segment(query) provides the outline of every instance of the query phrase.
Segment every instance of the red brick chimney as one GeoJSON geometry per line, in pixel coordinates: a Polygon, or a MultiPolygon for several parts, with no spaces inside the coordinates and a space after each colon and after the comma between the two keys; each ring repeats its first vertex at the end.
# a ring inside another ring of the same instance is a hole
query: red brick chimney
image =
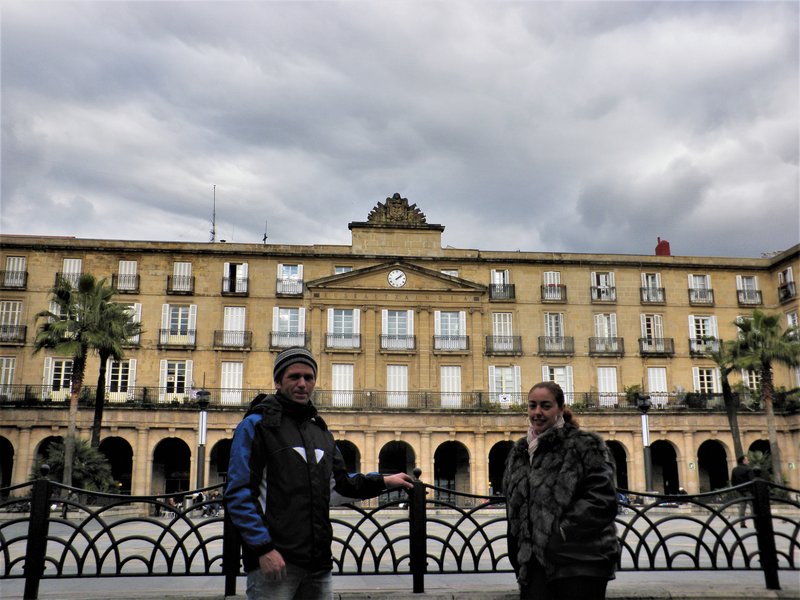
{"type": "Polygon", "coordinates": [[[655,249],[655,256],[669,256],[671,255],[669,242],[658,237],[657,239],[658,241],[657,245],[655,249]]]}

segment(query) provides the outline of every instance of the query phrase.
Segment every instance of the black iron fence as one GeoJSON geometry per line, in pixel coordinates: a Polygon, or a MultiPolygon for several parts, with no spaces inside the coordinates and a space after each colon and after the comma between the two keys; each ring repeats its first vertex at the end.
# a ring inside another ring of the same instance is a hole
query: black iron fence
{"type": "MultiPolygon", "coordinates": [[[[224,578],[225,595],[234,595],[240,570],[240,547],[236,532],[223,513],[219,485],[169,496],[125,496],[87,492],[43,479],[0,490],[0,579],[25,578],[25,599],[36,599],[41,580],[59,578],[136,577],[219,575],[224,578]]],[[[704,494],[669,496],[621,491],[617,528],[622,552],[618,567],[622,571],[674,571],[763,570],[767,589],[780,589],[779,571],[800,569],[800,491],[758,480],[744,485],[704,494]]],[[[332,510],[334,573],[342,575],[412,574],[414,593],[423,593],[425,574],[509,572],[509,581],[513,580],[506,544],[505,498],[466,494],[425,484],[417,478],[409,496],[394,493],[358,506],[350,505],[332,510]]]]}

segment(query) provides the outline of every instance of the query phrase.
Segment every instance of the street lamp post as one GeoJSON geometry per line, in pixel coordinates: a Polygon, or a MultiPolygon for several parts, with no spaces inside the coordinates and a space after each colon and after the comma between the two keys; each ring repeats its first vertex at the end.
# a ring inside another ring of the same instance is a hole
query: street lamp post
{"type": "Polygon", "coordinates": [[[644,457],[645,481],[646,491],[649,492],[653,491],[652,464],[649,434],[649,427],[648,412],[651,407],[651,401],[649,396],[643,395],[636,393],[636,406],[641,413],[642,434],[644,457]]]}
{"type": "Polygon", "coordinates": [[[197,391],[197,402],[200,410],[199,415],[198,440],[197,465],[197,488],[203,488],[205,485],[204,471],[205,463],[205,450],[207,430],[207,410],[209,403],[210,392],[204,389],[197,391]]]}

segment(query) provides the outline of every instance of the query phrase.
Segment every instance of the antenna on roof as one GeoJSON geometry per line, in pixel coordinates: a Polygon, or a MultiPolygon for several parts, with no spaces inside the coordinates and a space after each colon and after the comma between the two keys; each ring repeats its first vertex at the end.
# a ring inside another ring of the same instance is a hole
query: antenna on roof
{"type": "Polygon", "coordinates": [[[211,223],[212,223],[210,232],[211,236],[210,242],[216,242],[215,220],[216,204],[215,194],[216,186],[214,183],[213,188],[213,200],[212,219],[211,223]]]}
{"type": "Polygon", "coordinates": [[[265,244],[268,238],[267,233],[267,226],[268,222],[269,221],[265,220],[264,235],[263,233],[262,243],[265,244]]]}

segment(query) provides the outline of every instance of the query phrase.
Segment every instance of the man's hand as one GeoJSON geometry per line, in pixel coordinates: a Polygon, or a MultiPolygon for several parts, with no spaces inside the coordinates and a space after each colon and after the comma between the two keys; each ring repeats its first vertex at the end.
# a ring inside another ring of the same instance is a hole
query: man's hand
{"type": "Polygon", "coordinates": [[[286,576],[286,567],[285,562],[281,554],[277,550],[273,550],[259,557],[259,565],[262,572],[264,572],[268,580],[277,581],[284,579],[286,576]]]}
{"type": "Polygon", "coordinates": [[[405,473],[395,473],[397,474],[384,476],[384,482],[387,488],[390,489],[399,487],[403,487],[407,489],[413,488],[413,478],[405,473]]]}

